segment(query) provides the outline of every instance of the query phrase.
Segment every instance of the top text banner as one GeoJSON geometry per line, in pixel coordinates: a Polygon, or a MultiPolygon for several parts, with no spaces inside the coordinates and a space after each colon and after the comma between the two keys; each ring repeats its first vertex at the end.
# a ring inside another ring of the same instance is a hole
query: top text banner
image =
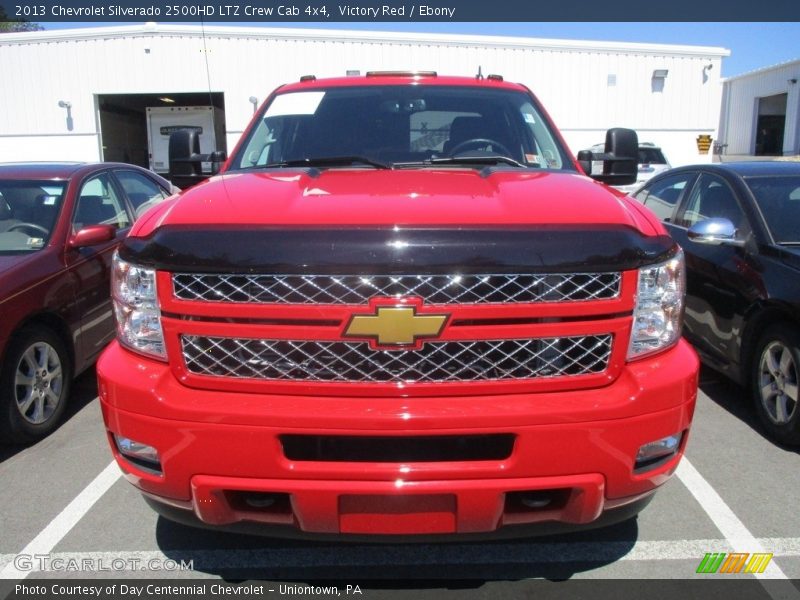
{"type": "Polygon", "coordinates": [[[639,0],[573,0],[569,2],[539,2],[533,0],[240,0],[40,0],[0,0],[0,20],[39,22],[137,22],[148,21],[171,22],[203,21],[208,22],[403,22],[598,21],[800,21],[800,2],[796,0],[706,0],[672,0],[667,4],[657,2],[643,3],[639,0]]]}

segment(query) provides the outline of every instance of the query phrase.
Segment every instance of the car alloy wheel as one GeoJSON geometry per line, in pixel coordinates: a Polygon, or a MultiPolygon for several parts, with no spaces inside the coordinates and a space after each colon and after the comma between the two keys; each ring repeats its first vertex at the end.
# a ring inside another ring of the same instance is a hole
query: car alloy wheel
{"type": "Polygon", "coordinates": [[[753,398],[758,415],[766,430],[773,439],[786,444],[800,444],[800,383],[798,379],[800,367],[800,334],[787,323],[770,326],[758,342],[753,362],[752,381],[753,398]]]}
{"type": "Polygon", "coordinates": [[[62,394],[64,382],[64,376],[61,359],[56,350],[49,344],[43,341],[38,341],[27,348],[20,359],[16,369],[14,387],[15,403],[23,419],[32,425],[40,425],[48,421],[52,417],[62,400],[62,394]]]}
{"type": "Polygon", "coordinates": [[[51,433],[58,425],[65,410],[72,379],[72,357],[61,337],[48,327],[31,324],[14,333],[0,369],[0,443],[24,443],[39,440],[51,433]]]}

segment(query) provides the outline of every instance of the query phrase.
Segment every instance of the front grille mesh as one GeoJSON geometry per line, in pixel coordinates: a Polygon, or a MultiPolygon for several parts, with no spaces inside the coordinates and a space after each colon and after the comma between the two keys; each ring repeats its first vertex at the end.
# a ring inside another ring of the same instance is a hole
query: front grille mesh
{"type": "Polygon", "coordinates": [[[183,300],[238,303],[315,304],[361,304],[376,296],[390,297],[411,296],[421,297],[425,302],[439,304],[570,302],[612,299],[618,297],[621,277],[619,273],[521,274],[449,275],[382,275],[368,276],[346,275],[244,275],[179,273],[173,275],[174,297],[183,300]]]}
{"type": "Polygon", "coordinates": [[[547,378],[601,373],[607,369],[612,347],[612,334],[571,337],[499,340],[429,342],[416,351],[372,350],[366,342],[328,342],[249,339],[185,335],[181,337],[184,360],[189,372],[200,375],[278,381],[355,382],[461,382],[547,378]]]}

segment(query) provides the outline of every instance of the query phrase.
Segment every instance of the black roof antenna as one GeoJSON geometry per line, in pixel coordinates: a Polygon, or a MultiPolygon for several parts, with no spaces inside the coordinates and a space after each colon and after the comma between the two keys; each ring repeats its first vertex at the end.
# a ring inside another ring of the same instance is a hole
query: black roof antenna
{"type": "Polygon", "coordinates": [[[205,64],[207,77],[209,100],[209,104],[214,107],[214,102],[212,93],[210,73],[208,54],[206,42],[206,32],[205,34],[203,15],[200,15],[200,20],[202,37],[203,47],[203,53],[205,60],[205,64]]]}
{"type": "Polygon", "coordinates": [[[481,66],[479,66],[477,76],[476,74],[476,79],[479,80],[483,80],[484,78],[484,76],[482,74],[481,66]]]}

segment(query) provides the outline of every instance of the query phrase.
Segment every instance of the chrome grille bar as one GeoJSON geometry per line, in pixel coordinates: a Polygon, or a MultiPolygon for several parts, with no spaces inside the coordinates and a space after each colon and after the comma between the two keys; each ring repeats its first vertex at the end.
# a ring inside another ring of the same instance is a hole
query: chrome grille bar
{"type": "Polygon", "coordinates": [[[372,350],[366,342],[334,342],[251,339],[182,335],[181,341],[185,363],[189,372],[198,375],[280,381],[355,382],[464,382],[548,378],[601,373],[607,369],[612,349],[612,334],[554,338],[429,342],[416,351],[372,350]]]}
{"type": "Polygon", "coordinates": [[[420,297],[428,304],[487,304],[596,301],[617,298],[620,292],[621,273],[605,273],[449,275],[270,275],[177,273],[173,275],[173,288],[175,297],[182,300],[236,303],[317,304],[364,304],[372,297],[420,297]]]}

